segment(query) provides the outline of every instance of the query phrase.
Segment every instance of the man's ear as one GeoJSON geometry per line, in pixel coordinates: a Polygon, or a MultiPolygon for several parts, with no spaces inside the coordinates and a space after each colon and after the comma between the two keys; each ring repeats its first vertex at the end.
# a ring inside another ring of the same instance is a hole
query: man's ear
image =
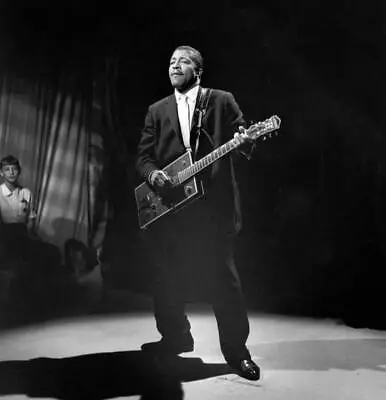
{"type": "Polygon", "coordinates": [[[201,78],[202,73],[202,69],[197,67],[194,70],[194,74],[196,78],[201,78]]]}

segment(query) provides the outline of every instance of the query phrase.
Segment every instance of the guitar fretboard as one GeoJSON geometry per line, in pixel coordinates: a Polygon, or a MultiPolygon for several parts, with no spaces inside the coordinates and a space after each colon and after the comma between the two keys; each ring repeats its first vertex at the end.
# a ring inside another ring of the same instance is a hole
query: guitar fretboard
{"type": "MultiPolygon", "coordinates": [[[[240,146],[241,142],[237,139],[233,138],[210,153],[183,170],[178,172],[177,175],[172,178],[172,181],[178,185],[183,183],[197,174],[233,150],[240,146]]],[[[265,134],[273,131],[279,129],[281,122],[280,118],[276,115],[275,115],[261,123],[255,124],[248,128],[246,132],[248,135],[253,131],[255,131],[253,136],[249,136],[255,140],[259,137],[265,134]]]]}
{"type": "Polygon", "coordinates": [[[239,146],[241,144],[236,140],[231,138],[231,140],[222,145],[190,166],[185,169],[181,171],[177,174],[178,183],[181,184],[187,180],[191,178],[209,166],[213,163],[221,158],[239,146]]]}

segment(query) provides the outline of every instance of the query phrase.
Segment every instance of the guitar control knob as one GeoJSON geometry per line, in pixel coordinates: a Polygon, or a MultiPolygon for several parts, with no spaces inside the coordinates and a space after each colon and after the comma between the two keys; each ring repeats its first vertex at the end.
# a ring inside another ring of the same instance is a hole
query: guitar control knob
{"type": "Polygon", "coordinates": [[[186,185],[184,188],[184,192],[186,196],[190,196],[193,192],[193,189],[191,185],[186,185]]]}

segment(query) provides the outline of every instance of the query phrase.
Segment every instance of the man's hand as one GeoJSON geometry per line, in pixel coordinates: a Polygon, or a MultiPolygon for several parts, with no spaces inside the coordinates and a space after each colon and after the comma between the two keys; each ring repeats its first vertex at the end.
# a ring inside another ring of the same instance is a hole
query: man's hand
{"type": "Polygon", "coordinates": [[[247,132],[247,129],[242,126],[239,126],[239,128],[238,132],[235,132],[234,137],[238,142],[240,144],[247,143],[245,142],[250,143],[254,142],[255,138],[251,135],[249,135],[245,132],[247,132]]]}
{"type": "Polygon", "coordinates": [[[156,186],[160,188],[164,187],[166,183],[171,183],[170,177],[163,171],[161,170],[155,170],[150,174],[149,179],[149,181],[152,186],[156,186]]]}
{"type": "Polygon", "coordinates": [[[255,147],[255,138],[251,137],[250,135],[246,133],[247,129],[246,130],[243,126],[239,126],[239,131],[234,134],[234,138],[238,143],[239,145],[238,152],[245,156],[247,160],[250,160],[254,149],[255,147]]]}

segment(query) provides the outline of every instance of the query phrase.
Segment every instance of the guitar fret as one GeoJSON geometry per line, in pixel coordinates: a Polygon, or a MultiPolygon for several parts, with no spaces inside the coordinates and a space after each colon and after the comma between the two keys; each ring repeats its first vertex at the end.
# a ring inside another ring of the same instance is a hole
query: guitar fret
{"type": "Polygon", "coordinates": [[[211,153],[202,158],[184,170],[178,173],[179,184],[184,182],[195,175],[203,169],[204,169],[225,155],[238,146],[237,142],[235,140],[231,140],[224,144],[215,150],[211,153]]]}

